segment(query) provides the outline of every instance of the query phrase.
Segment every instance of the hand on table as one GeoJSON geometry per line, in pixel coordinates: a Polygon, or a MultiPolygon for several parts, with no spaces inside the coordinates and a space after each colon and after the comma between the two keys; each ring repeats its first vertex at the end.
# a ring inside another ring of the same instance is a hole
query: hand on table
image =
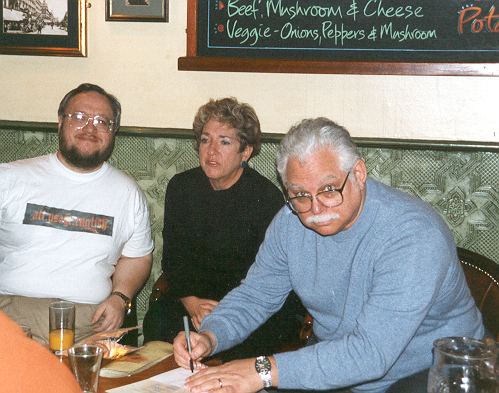
{"type": "Polygon", "coordinates": [[[107,331],[117,329],[121,327],[123,323],[124,319],[125,307],[123,300],[117,296],[109,296],[105,301],[100,304],[94,314],[92,321],[91,321],[94,326],[94,330],[98,332],[103,331],[107,331]]]}
{"type": "Polygon", "coordinates": [[[214,300],[209,299],[205,299],[194,296],[190,296],[180,299],[191,317],[192,322],[195,328],[199,329],[201,323],[204,318],[212,312],[219,302],[214,300]]]}
{"type": "Polygon", "coordinates": [[[187,378],[185,386],[191,393],[217,392],[242,393],[254,393],[260,391],[263,387],[262,381],[255,369],[255,358],[237,360],[215,367],[206,367],[198,372],[194,375],[187,378]]]}

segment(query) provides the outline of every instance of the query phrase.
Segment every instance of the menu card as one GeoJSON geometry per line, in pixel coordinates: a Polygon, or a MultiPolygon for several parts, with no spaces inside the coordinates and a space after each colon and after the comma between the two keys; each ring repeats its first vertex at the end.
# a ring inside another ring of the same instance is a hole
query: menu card
{"type": "Polygon", "coordinates": [[[111,378],[132,375],[151,367],[166,358],[172,355],[173,351],[173,347],[170,343],[159,341],[152,341],[147,343],[138,350],[123,357],[113,361],[101,368],[100,372],[100,376],[111,378]]]}

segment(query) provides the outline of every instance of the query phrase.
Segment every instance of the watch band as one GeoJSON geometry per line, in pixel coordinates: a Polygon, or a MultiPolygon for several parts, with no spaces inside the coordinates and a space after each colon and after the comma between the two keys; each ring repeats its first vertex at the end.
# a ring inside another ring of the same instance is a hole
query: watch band
{"type": "Polygon", "coordinates": [[[126,310],[126,314],[130,314],[132,307],[132,302],[130,298],[121,292],[119,291],[115,291],[111,292],[111,295],[115,295],[121,298],[125,303],[126,310]]]}
{"type": "Polygon", "coordinates": [[[255,368],[261,379],[263,383],[263,388],[268,388],[272,386],[271,365],[269,358],[266,356],[260,356],[255,359],[255,368]]]}

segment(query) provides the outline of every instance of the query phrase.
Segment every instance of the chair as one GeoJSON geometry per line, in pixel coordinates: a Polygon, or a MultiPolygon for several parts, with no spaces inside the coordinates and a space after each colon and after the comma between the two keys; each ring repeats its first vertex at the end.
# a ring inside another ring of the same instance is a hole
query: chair
{"type": "MultiPolygon", "coordinates": [[[[125,314],[124,321],[122,327],[132,327],[137,326],[138,322],[137,313],[137,297],[132,298],[132,306],[130,314],[125,314]]],[[[121,344],[133,346],[138,346],[138,330],[133,330],[125,335],[123,339],[120,342],[121,344]]]]}
{"type": "Polygon", "coordinates": [[[150,305],[157,301],[162,297],[160,296],[166,295],[168,290],[168,283],[164,271],[158,278],[155,282],[152,288],[152,291],[149,297],[149,305],[150,305]]]}
{"type": "Polygon", "coordinates": [[[458,247],[457,251],[466,277],[469,288],[477,306],[482,314],[484,325],[495,338],[499,342],[499,319],[498,315],[499,309],[499,265],[493,261],[481,255],[465,249],[458,247]]]}
{"type": "MultiPolygon", "coordinates": [[[[498,315],[499,309],[499,265],[484,256],[463,248],[457,247],[458,256],[464,271],[469,288],[477,306],[482,314],[483,322],[486,328],[495,338],[499,343],[499,319],[498,315]]],[[[312,334],[313,326],[313,319],[310,315],[306,315],[301,329],[299,335],[300,342],[305,345],[312,334]]]]}

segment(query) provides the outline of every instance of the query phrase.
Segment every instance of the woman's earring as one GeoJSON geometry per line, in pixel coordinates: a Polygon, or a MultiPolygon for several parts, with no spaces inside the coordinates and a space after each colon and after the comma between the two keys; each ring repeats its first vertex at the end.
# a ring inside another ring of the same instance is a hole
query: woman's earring
{"type": "Polygon", "coordinates": [[[243,160],[240,165],[242,168],[248,168],[249,166],[247,161],[245,160],[243,160]]]}

